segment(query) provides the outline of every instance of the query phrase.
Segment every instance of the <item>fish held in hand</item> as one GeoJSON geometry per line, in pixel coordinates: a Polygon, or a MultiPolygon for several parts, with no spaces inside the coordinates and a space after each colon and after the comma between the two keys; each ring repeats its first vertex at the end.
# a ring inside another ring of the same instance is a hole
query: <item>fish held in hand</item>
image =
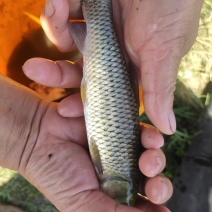
{"type": "Polygon", "coordinates": [[[83,55],[84,66],[83,69],[83,78],[81,86],[81,93],[84,106],[84,111],[90,154],[97,173],[102,191],[106,193],[120,204],[133,205],[137,197],[140,175],[138,164],[139,157],[141,152],[140,135],[140,131],[138,119],[138,105],[137,92],[134,90],[133,81],[123,56],[113,22],[112,5],[111,0],[82,0],[83,13],[86,24],[86,29],[74,23],[70,23],[70,32],[76,44],[83,55]]]}

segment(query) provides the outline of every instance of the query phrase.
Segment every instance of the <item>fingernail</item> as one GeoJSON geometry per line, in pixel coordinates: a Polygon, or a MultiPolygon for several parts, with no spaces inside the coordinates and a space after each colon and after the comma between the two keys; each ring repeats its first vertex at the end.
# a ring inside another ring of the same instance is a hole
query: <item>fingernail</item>
{"type": "MultiPolygon", "coordinates": [[[[34,68],[34,67],[31,62],[32,60],[30,59],[26,61],[22,67],[22,69],[27,77],[31,79],[32,77],[34,80],[38,80],[36,79],[40,76],[36,73],[38,72],[35,72],[33,68],[34,68]]],[[[39,65],[38,63],[37,65],[39,65]]]]}
{"type": "Polygon", "coordinates": [[[173,110],[169,113],[168,120],[169,118],[169,123],[171,131],[174,133],[176,132],[176,121],[175,116],[173,110]]]}
{"type": "Polygon", "coordinates": [[[168,188],[167,184],[163,181],[161,181],[162,185],[161,190],[161,201],[164,201],[166,198],[168,194],[168,188]]]}
{"type": "Polygon", "coordinates": [[[44,8],[44,12],[47,17],[52,17],[54,15],[55,11],[54,4],[53,5],[53,0],[47,0],[44,8]]]}
{"type": "Polygon", "coordinates": [[[142,122],[139,123],[141,128],[155,129],[156,131],[160,132],[157,128],[152,125],[142,122]]]}

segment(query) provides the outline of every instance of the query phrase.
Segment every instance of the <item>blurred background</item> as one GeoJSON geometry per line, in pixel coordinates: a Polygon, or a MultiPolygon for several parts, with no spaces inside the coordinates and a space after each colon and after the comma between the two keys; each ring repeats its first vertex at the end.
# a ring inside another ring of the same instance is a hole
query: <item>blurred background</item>
{"type": "MultiPolygon", "coordinates": [[[[167,158],[167,165],[163,173],[175,184],[175,190],[173,198],[169,201],[168,205],[172,211],[181,212],[196,212],[201,211],[208,212],[212,212],[212,136],[210,131],[212,131],[211,119],[212,113],[212,107],[209,107],[211,101],[212,85],[212,0],[205,0],[201,15],[199,33],[196,41],[192,49],[183,59],[180,66],[175,94],[174,111],[176,115],[178,129],[174,136],[165,136],[165,145],[163,149],[167,158]],[[188,205],[187,209],[184,205],[188,205]]],[[[27,59],[34,57],[42,57],[54,60],[66,59],[74,61],[79,56],[77,52],[67,53],[60,53],[45,35],[39,23],[39,17],[44,4],[44,0],[35,1],[31,0],[20,1],[4,0],[0,0],[0,12],[1,16],[0,27],[0,73],[8,76],[18,82],[31,88],[47,99],[54,101],[74,92],[76,90],[51,88],[40,85],[26,78],[22,71],[22,66],[27,59]]],[[[0,212],[16,211],[39,212],[52,212],[57,211],[49,202],[46,198],[18,174],[0,166],[0,212]],[[20,209],[18,209],[11,206],[16,206],[20,209]]],[[[148,119],[144,114],[140,117],[141,121],[149,123],[148,119]]]]}

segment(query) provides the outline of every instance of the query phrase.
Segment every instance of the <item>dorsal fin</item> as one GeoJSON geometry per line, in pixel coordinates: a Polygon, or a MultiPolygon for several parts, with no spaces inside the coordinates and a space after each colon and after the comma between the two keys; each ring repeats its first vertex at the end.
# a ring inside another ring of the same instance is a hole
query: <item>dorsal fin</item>
{"type": "Polygon", "coordinates": [[[77,47],[82,54],[84,53],[85,40],[86,36],[86,26],[85,22],[69,22],[69,31],[77,47]]]}

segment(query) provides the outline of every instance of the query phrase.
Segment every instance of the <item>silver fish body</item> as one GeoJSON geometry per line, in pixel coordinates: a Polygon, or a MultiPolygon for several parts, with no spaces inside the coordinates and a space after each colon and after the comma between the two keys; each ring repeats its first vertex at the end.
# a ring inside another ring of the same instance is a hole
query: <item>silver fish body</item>
{"type": "Polygon", "coordinates": [[[83,69],[82,92],[82,96],[84,103],[84,110],[87,133],[91,157],[95,166],[100,181],[101,189],[119,203],[129,205],[133,205],[137,196],[139,180],[139,175],[138,160],[141,152],[140,143],[140,131],[138,119],[138,103],[136,93],[133,89],[131,77],[122,53],[113,22],[112,7],[111,0],[82,0],[83,13],[86,23],[86,38],[83,53],[84,66],[83,69]]]}

